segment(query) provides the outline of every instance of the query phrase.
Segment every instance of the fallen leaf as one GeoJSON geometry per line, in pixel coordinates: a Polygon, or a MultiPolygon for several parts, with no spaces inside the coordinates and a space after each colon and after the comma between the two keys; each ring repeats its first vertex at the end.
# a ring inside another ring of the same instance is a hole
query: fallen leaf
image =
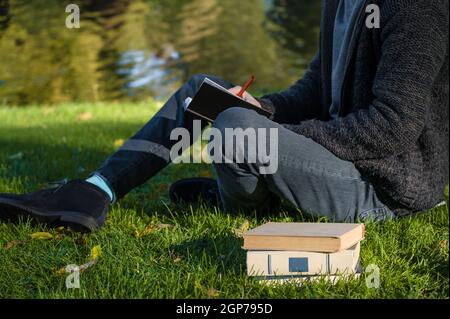
{"type": "Polygon", "coordinates": [[[96,246],[91,249],[91,258],[92,260],[96,260],[100,257],[102,252],[101,250],[101,246],[99,245],[96,246]]]}
{"type": "MultiPolygon", "coordinates": [[[[102,254],[101,246],[97,245],[92,248],[90,254],[90,260],[87,262],[79,266],[76,266],[79,271],[84,271],[89,268],[95,265],[102,254]]],[[[69,273],[68,266],[66,266],[66,267],[58,269],[54,269],[55,274],[60,275],[64,275],[65,273],[69,273]]]]}
{"type": "Polygon", "coordinates": [[[169,224],[165,224],[161,223],[156,226],[158,230],[167,229],[173,228],[173,225],[169,224]]]}
{"type": "Polygon", "coordinates": [[[250,227],[250,224],[248,220],[245,220],[238,229],[235,229],[234,232],[236,236],[242,238],[244,234],[244,233],[248,231],[250,227]]]}
{"type": "Polygon", "coordinates": [[[448,240],[442,240],[438,242],[438,245],[440,253],[443,255],[447,252],[448,255],[449,245],[449,244],[448,240]]]}
{"type": "Polygon", "coordinates": [[[182,261],[182,257],[175,253],[172,252],[170,253],[169,254],[170,257],[174,263],[178,263],[182,261]]]}
{"type": "Polygon", "coordinates": [[[136,230],[135,233],[135,237],[137,238],[141,238],[147,236],[156,231],[160,231],[164,229],[168,229],[173,228],[173,225],[169,224],[165,224],[161,223],[155,225],[154,223],[151,223],[147,225],[144,230],[140,231],[136,230]]]}
{"type": "Polygon", "coordinates": [[[88,112],[84,112],[80,114],[79,113],[78,120],[81,121],[88,121],[92,119],[92,113],[88,112]]]}
{"type": "Polygon", "coordinates": [[[200,178],[201,177],[208,178],[212,177],[212,174],[210,170],[204,170],[202,171],[198,174],[200,178]]]}
{"type": "Polygon", "coordinates": [[[139,238],[147,236],[152,233],[155,229],[153,224],[148,224],[145,228],[144,230],[140,231],[135,231],[135,237],[139,238]]]}
{"type": "Polygon", "coordinates": [[[58,269],[56,269],[54,270],[55,274],[59,275],[63,276],[62,275],[66,274],[66,267],[58,269]]]}
{"type": "Polygon", "coordinates": [[[30,235],[32,240],[49,240],[53,238],[53,235],[47,232],[37,232],[30,235]]]}
{"type": "Polygon", "coordinates": [[[79,270],[82,271],[83,271],[95,265],[97,261],[97,259],[93,259],[95,260],[92,260],[80,266],[79,265],[79,270]]]}
{"type": "Polygon", "coordinates": [[[209,299],[213,299],[218,297],[220,295],[220,291],[219,291],[214,288],[209,288],[207,291],[207,296],[209,299]]]}
{"type": "Polygon", "coordinates": [[[25,241],[19,240],[15,240],[5,243],[4,248],[6,250],[8,250],[16,246],[21,245],[25,243],[25,241]]]}
{"type": "Polygon", "coordinates": [[[59,233],[64,233],[65,231],[65,227],[63,226],[59,226],[61,227],[58,227],[54,230],[59,233]]]}
{"type": "Polygon", "coordinates": [[[114,144],[114,147],[118,148],[122,146],[124,143],[125,142],[124,139],[119,139],[115,140],[113,144],[114,144]]]}

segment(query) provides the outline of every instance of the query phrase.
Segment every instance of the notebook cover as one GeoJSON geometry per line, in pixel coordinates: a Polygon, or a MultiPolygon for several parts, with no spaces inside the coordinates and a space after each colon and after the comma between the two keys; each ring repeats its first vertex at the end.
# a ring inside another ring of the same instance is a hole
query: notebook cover
{"type": "Polygon", "coordinates": [[[187,111],[193,114],[197,117],[213,123],[219,114],[229,108],[234,107],[241,107],[247,109],[253,110],[262,115],[267,117],[271,117],[271,113],[248,102],[229,92],[225,88],[206,78],[200,88],[188,106],[187,111]]]}

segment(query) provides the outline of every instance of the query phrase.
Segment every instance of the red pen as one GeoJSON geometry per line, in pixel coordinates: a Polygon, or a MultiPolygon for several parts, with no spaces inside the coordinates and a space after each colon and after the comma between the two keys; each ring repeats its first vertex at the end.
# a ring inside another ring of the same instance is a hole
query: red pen
{"type": "Polygon", "coordinates": [[[242,98],[244,94],[249,87],[251,85],[255,78],[254,75],[251,75],[247,82],[244,85],[241,90],[237,95],[238,96],[242,98]]]}

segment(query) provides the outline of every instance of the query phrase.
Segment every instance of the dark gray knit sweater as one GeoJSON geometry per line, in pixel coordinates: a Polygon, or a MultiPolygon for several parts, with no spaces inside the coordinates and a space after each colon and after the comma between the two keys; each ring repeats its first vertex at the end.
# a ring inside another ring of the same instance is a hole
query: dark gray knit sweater
{"type": "Polygon", "coordinates": [[[262,98],[263,104],[274,112],[274,120],[297,133],[313,139],[342,159],[350,161],[372,182],[382,200],[397,212],[429,210],[442,200],[444,188],[449,179],[449,51],[448,0],[373,0],[367,2],[378,4],[381,9],[381,29],[368,29],[365,24],[366,15],[362,15],[355,32],[355,40],[349,58],[349,66],[344,81],[342,105],[339,118],[332,120],[329,114],[331,102],[331,72],[333,24],[339,0],[323,0],[323,6],[320,49],[305,76],[285,92],[268,95],[262,98]]]}

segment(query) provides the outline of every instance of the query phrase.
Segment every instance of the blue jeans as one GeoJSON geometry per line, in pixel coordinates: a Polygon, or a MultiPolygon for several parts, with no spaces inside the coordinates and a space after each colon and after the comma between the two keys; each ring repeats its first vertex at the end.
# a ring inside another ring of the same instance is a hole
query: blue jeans
{"type": "MultiPolygon", "coordinates": [[[[335,222],[352,222],[356,220],[381,220],[393,218],[394,214],[387,206],[380,201],[374,188],[369,181],[362,176],[352,163],[339,159],[322,146],[307,138],[293,132],[253,111],[232,107],[219,115],[213,126],[224,133],[226,128],[278,129],[278,169],[274,174],[260,175],[260,164],[244,160],[242,163],[213,163],[218,182],[220,193],[226,210],[244,209],[249,210],[258,210],[276,206],[280,201],[311,215],[326,217],[335,222]]],[[[205,75],[197,75],[192,78],[175,93],[155,116],[134,136],[128,141],[95,172],[106,180],[114,191],[117,198],[121,198],[131,190],[151,178],[170,163],[170,149],[178,141],[170,141],[170,135],[173,129],[184,127],[191,133],[191,144],[200,136],[193,136],[193,117],[184,111],[185,98],[194,96],[204,79],[205,75]]],[[[217,77],[207,76],[224,87],[231,88],[233,84],[217,77]]],[[[236,141],[236,143],[245,143],[241,147],[246,148],[245,141],[236,141]]],[[[208,123],[201,123],[204,128],[208,123]]]]}

